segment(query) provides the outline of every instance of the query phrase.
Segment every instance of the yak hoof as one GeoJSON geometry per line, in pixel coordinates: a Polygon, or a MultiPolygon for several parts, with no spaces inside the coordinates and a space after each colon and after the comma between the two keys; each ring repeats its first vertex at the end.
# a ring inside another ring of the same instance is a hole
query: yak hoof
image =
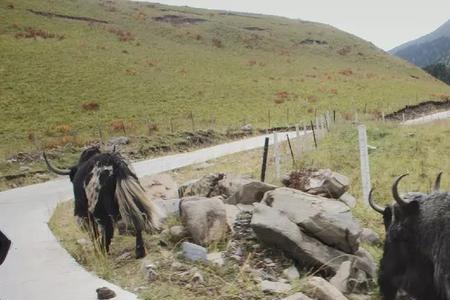
{"type": "Polygon", "coordinates": [[[137,248],[135,252],[136,256],[136,259],[138,259],[142,258],[146,256],[145,249],[143,248],[137,248]]]}

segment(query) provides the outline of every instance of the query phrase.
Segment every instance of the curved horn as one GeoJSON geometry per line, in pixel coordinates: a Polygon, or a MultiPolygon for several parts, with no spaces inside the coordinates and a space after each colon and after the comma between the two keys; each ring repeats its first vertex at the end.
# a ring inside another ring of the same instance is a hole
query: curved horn
{"type": "Polygon", "coordinates": [[[407,204],[400,196],[398,192],[398,184],[402,178],[410,174],[406,173],[398,177],[395,181],[392,187],[392,191],[394,199],[400,206],[403,206],[407,204]]]}
{"type": "Polygon", "coordinates": [[[369,195],[368,201],[370,206],[377,212],[381,214],[385,213],[384,212],[384,208],[380,206],[375,203],[373,197],[372,198],[373,190],[374,189],[371,189],[369,195]]]}
{"type": "Polygon", "coordinates": [[[43,156],[47,166],[49,170],[59,175],[70,175],[70,170],[65,170],[59,169],[55,167],[54,167],[50,164],[48,160],[45,152],[43,152],[43,156]]]}
{"type": "Polygon", "coordinates": [[[440,187],[441,179],[443,172],[440,172],[437,177],[435,181],[434,187],[433,188],[433,192],[438,192],[440,191],[440,187]]]}

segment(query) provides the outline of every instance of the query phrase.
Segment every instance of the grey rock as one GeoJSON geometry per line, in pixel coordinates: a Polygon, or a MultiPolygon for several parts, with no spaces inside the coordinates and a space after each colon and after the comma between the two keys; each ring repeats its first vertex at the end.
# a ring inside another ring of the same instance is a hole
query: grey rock
{"type": "Polygon", "coordinates": [[[292,281],[297,279],[301,276],[300,275],[295,265],[292,265],[292,266],[283,270],[283,274],[288,280],[292,281]]]}
{"type": "Polygon", "coordinates": [[[140,263],[141,263],[141,270],[146,276],[148,279],[148,275],[152,275],[156,274],[156,271],[155,271],[157,267],[149,257],[146,257],[142,259],[140,263]]]}
{"type": "Polygon", "coordinates": [[[184,257],[189,260],[194,261],[207,261],[207,249],[199,245],[188,242],[183,242],[182,245],[182,252],[184,257]]]}
{"type": "Polygon", "coordinates": [[[128,252],[125,252],[120,255],[116,258],[116,261],[124,261],[129,260],[133,258],[133,256],[131,252],[127,251],[128,252]]]}
{"type": "Polygon", "coordinates": [[[356,294],[348,294],[347,296],[349,300],[371,300],[373,299],[370,295],[356,294]]]}
{"type": "Polygon", "coordinates": [[[179,240],[186,236],[186,231],[184,227],[185,226],[176,225],[174,226],[172,226],[169,230],[170,235],[171,235],[173,239],[179,240]]]}
{"type": "Polygon", "coordinates": [[[229,228],[233,233],[234,231],[234,224],[238,215],[239,215],[240,211],[240,210],[237,206],[228,204],[225,204],[226,213],[227,223],[229,228]]]}
{"type": "Polygon", "coordinates": [[[334,274],[338,269],[341,263],[346,260],[346,256],[343,252],[328,246],[313,238],[303,233],[297,225],[288,218],[287,214],[262,204],[255,204],[255,209],[251,223],[251,226],[256,234],[257,238],[262,242],[266,244],[283,250],[303,266],[308,267],[320,267],[324,270],[334,274]]]}
{"type": "Polygon", "coordinates": [[[322,197],[308,194],[301,191],[289,188],[278,188],[265,194],[262,202],[274,208],[287,214],[290,220],[301,227],[305,232],[326,244],[350,254],[354,253],[359,247],[359,236],[361,231],[361,227],[350,211],[349,207],[338,201],[332,200],[322,197]]]}
{"type": "Polygon", "coordinates": [[[330,283],[337,288],[340,292],[345,293],[349,292],[348,291],[348,285],[350,278],[352,274],[352,262],[350,261],[346,261],[342,263],[337,272],[330,280],[330,283]]]}
{"type": "Polygon", "coordinates": [[[178,198],[178,186],[174,179],[170,175],[166,173],[159,174],[153,175],[148,175],[141,178],[139,180],[145,191],[148,198],[155,200],[156,199],[161,199],[165,200],[178,198]]]}
{"type": "Polygon", "coordinates": [[[195,243],[202,245],[207,245],[213,241],[218,241],[224,238],[228,230],[226,211],[224,204],[221,197],[208,198],[200,197],[188,197],[181,200],[180,205],[180,210],[182,222],[191,236],[195,243]]]}
{"type": "Polygon", "coordinates": [[[236,206],[241,210],[239,211],[248,212],[252,212],[254,211],[254,207],[253,205],[241,204],[237,204],[236,206]]]}
{"type": "Polygon", "coordinates": [[[160,208],[165,217],[174,216],[179,216],[180,214],[180,199],[168,199],[170,200],[155,199],[154,201],[156,205],[160,208]]]}
{"type": "Polygon", "coordinates": [[[178,192],[180,198],[191,196],[211,197],[219,195],[217,185],[218,187],[218,182],[224,178],[226,174],[220,173],[210,174],[203,177],[197,180],[192,180],[184,184],[179,187],[178,192]]]}
{"type": "Polygon", "coordinates": [[[311,194],[318,195],[329,198],[337,199],[348,190],[351,181],[345,176],[336,172],[334,172],[328,169],[321,169],[316,171],[294,171],[286,177],[282,181],[285,186],[291,187],[311,194]]]}
{"type": "Polygon", "coordinates": [[[353,208],[355,207],[357,203],[357,199],[353,196],[347,192],[340,196],[338,200],[346,204],[349,208],[353,208]]]}
{"type": "Polygon", "coordinates": [[[265,280],[264,280],[259,283],[259,287],[263,292],[276,293],[284,293],[288,292],[292,288],[290,284],[280,282],[276,282],[265,280]]]}
{"type": "Polygon", "coordinates": [[[377,266],[373,257],[367,250],[363,248],[359,248],[357,252],[353,255],[355,255],[354,267],[363,271],[371,278],[375,278],[377,274],[377,266]]]}
{"type": "Polygon", "coordinates": [[[112,290],[107,287],[101,287],[96,290],[97,294],[97,298],[100,299],[110,299],[116,297],[116,293],[112,290]]]}
{"type": "Polygon", "coordinates": [[[255,180],[248,176],[238,176],[231,174],[224,174],[224,176],[217,182],[217,186],[212,194],[215,195],[221,195],[225,198],[229,198],[230,197],[237,192],[241,190],[243,186],[247,184],[255,181],[255,180]]]}
{"type": "Polygon", "coordinates": [[[233,204],[246,204],[248,205],[256,202],[260,202],[263,198],[264,194],[268,191],[273,190],[278,187],[277,186],[258,181],[251,181],[253,182],[246,183],[241,186],[239,190],[235,192],[232,196],[225,200],[226,203],[233,204]]]}
{"type": "Polygon", "coordinates": [[[282,299],[283,300],[313,300],[304,294],[299,292],[282,299]]]}
{"type": "Polygon", "coordinates": [[[326,300],[348,300],[341,292],[328,282],[324,279],[320,277],[312,277],[308,279],[306,284],[308,292],[307,291],[307,295],[315,299],[326,300]]]}
{"type": "Polygon", "coordinates": [[[194,273],[192,277],[192,282],[197,283],[202,283],[204,282],[204,278],[202,274],[198,271],[194,273]]]}
{"type": "Polygon", "coordinates": [[[211,263],[219,266],[223,266],[225,262],[224,260],[223,253],[221,252],[214,252],[212,253],[208,253],[207,256],[207,260],[211,263]]]}
{"type": "Polygon", "coordinates": [[[379,244],[380,242],[380,238],[378,234],[374,231],[371,229],[367,228],[363,228],[363,229],[360,236],[360,242],[362,243],[366,243],[372,245],[379,244]]]}
{"type": "Polygon", "coordinates": [[[247,124],[241,127],[241,131],[248,132],[246,133],[251,133],[253,130],[253,126],[251,124],[247,124]]]}
{"type": "Polygon", "coordinates": [[[125,145],[129,144],[130,141],[128,137],[124,136],[117,136],[119,137],[114,137],[109,139],[107,143],[108,146],[116,146],[125,145]]]}

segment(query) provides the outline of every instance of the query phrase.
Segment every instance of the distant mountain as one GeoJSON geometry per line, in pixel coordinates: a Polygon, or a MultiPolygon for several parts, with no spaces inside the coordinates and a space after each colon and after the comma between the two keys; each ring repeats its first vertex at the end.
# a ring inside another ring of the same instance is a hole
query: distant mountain
{"type": "Polygon", "coordinates": [[[431,33],[412,41],[403,44],[389,51],[390,53],[402,58],[418,66],[423,67],[434,64],[441,63],[448,65],[450,62],[450,20],[431,33]]]}

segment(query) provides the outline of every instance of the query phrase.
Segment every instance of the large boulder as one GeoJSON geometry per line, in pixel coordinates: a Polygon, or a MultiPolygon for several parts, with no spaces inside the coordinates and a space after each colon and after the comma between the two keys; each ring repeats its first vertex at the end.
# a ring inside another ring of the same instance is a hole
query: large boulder
{"type": "Polygon", "coordinates": [[[264,194],[268,191],[276,189],[278,187],[273,185],[258,181],[251,181],[240,186],[239,190],[236,191],[232,196],[225,200],[226,203],[233,204],[251,204],[256,202],[260,202],[263,198],[264,194]]]}
{"type": "Polygon", "coordinates": [[[255,203],[255,209],[251,223],[251,226],[259,240],[264,243],[282,250],[288,254],[300,264],[306,267],[321,268],[325,273],[334,274],[338,269],[341,263],[347,259],[347,255],[341,251],[328,246],[316,239],[304,234],[296,224],[289,219],[287,214],[278,210],[262,204],[255,203]]]}
{"type": "Polygon", "coordinates": [[[352,214],[349,207],[341,202],[305,193],[301,191],[289,188],[280,188],[267,192],[261,202],[285,213],[291,221],[298,225],[308,234],[315,237],[326,244],[348,253],[352,254],[358,250],[361,228],[359,224],[352,214]]]}
{"type": "Polygon", "coordinates": [[[177,184],[172,177],[168,174],[162,173],[162,174],[143,176],[145,177],[140,178],[140,182],[143,187],[145,191],[147,196],[151,199],[160,199],[164,200],[178,198],[178,188],[177,184]]]}
{"type": "MultiPolygon", "coordinates": [[[[214,195],[220,195],[226,198],[230,197],[241,190],[244,185],[251,183],[256,181],[249,176],[238,176],[231,174],[225,174],[217,183],[214,193],[214,195]]],[[[229,203],[232,204],[234,203],[229,203]]]]}
{"type": "Polygon", "coordinates": [[[226,211],[225,206],[221,197],[206,198],[204,197],[188,197],[182,199],[180,203],[180,212],[182,221],[195,243],[202,245],[207,245],[211,242],[220,240],[224,238],[228,230],[226,211]]]}
{"type": "Polygon", "coordinates": [[[321,169],[319,170],[307,170],[291,172],[288,176],[283,179],[283,184],[288,187],[294,188],[311,194],[318,195],[329,198],[337,199],[347,191],[351,181],[345,176],[336,172],[334,172],[328,169],[321,169]]]}
{"type": "Polygon", "coordinates": [[[204,197],[210,197],[215,195],[214,191],[216,187],[219,180],[223,179],[225,175],[221,173],[215,174],[210,174],[196,180],[192,180],[181,185],[178,190],[179,197],[199,196],[204,197]]]}

